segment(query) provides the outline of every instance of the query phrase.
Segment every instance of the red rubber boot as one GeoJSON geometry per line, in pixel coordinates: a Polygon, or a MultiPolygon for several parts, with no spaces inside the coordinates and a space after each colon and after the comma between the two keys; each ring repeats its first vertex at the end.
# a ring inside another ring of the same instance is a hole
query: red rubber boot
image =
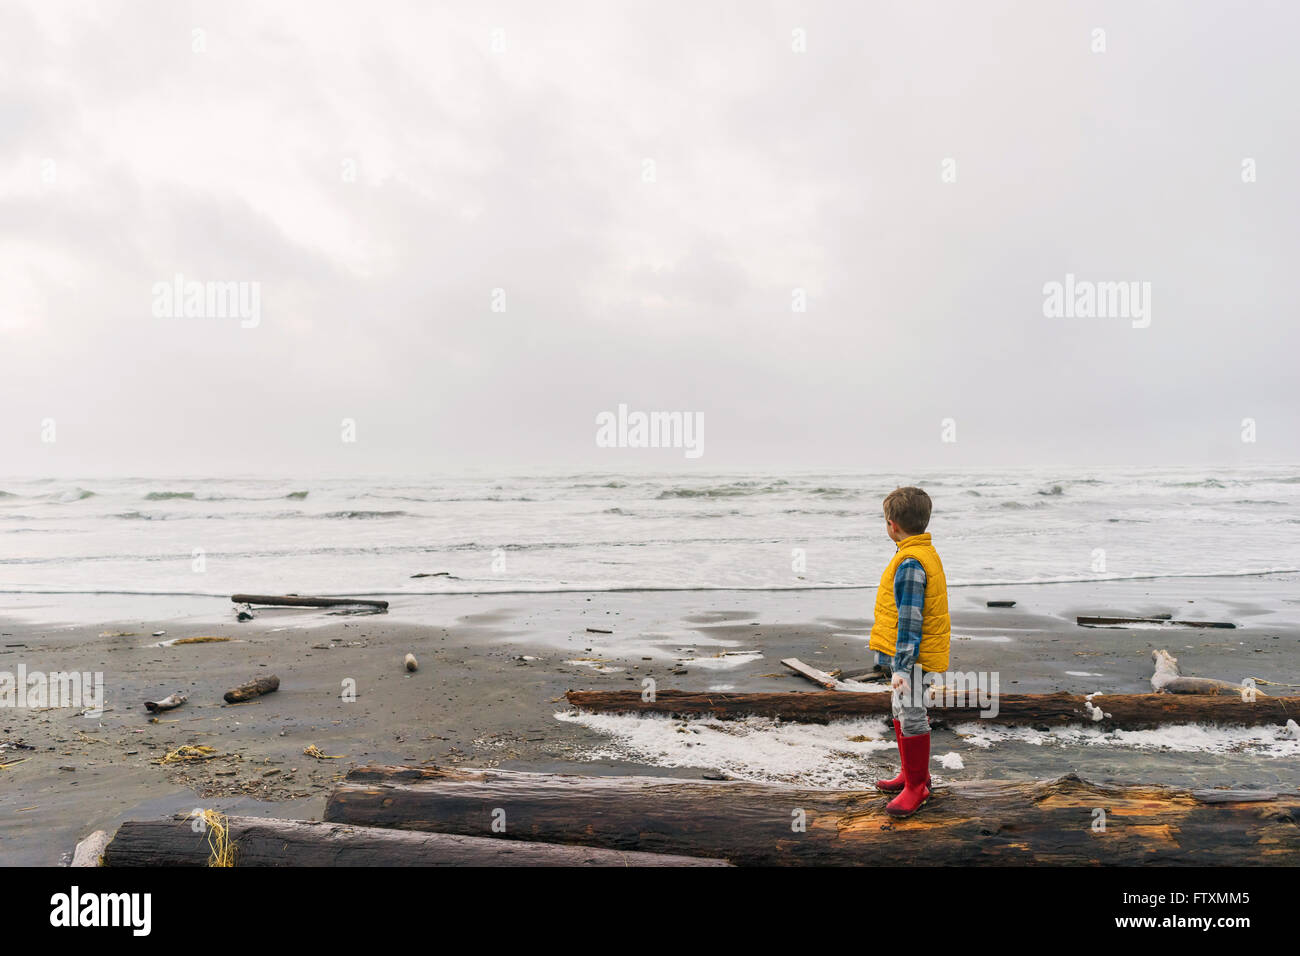
{"type": "MultiPolygon", "coordinates": [[[[889,793],[899,793],[904,789],[905,781],[902,769],[895,778],[884,780],[877,780],[875,786],[877,790],[889,793]]],[[[901,729],[899,720],[893,720],[896,741],[899,745],[900,761],[901,763],[901,729]]]]}
{"type": "Polygon", "coordinates": [[[925,805],[931,795],[928,770],[930,754],[930,733],[913,736],[901,736],[900,730],[899,744],[902,757],[903,774],[905,781],[904,789],[886,807],[886,813],[899,818],[909,817],[925,805]]]}
{"type": "MultiPolygon", "coordinates": [[[[904,789],[906,780],[902,769],[895,778],[887,780],[877,780],[875,786],[877,790],[888,793],[899,793],[904,789]]],[[[893,720],[896,741],[901,741],[901,726],[898,720],[893,720]]],[[[927,771],[926,780],[926,787],[931,786],[931,778],[927,771]]],[[[900,757],[902,752],[900,742],[900,757]]]]}

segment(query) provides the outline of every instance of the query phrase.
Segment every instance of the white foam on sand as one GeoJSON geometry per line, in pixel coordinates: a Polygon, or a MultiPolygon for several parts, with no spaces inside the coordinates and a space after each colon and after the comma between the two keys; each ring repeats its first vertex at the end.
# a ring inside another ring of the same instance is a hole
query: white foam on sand
{"type": "Polygon", "coordinates": [[[737,652],[727,651],[716,656],[698,657],[679,657],[675,659],[678,663],[708,669],[728,669],[738,667],[751,662],[763,659],[763,654],[759,652],[737,652]]]}
{"type": "Polygon", "coordinates": [[[602,661],[596,660],[592,660],[575,659],[563,662],[569,665],[589,668],[600,673],[615,673],[623,671],[625,668],[617,666],[612,666],[602,661]]]}
{"type": "Polygon", "coordinates": [[[818,788],[868,788],[883,774],[890,776],[897,771],[897,745],[883,718],[868,718],[823,725],[782,722],[760,716],[728,721],[711,718],[678,719],[662,715],[621,715],[565,712],[556,714],[557,720],[581,725],[611,738],[609,744],[584,751],[579,755],[586,760],[629,760],[667,768],[700,768],[721,770],[734,778],[760,782],[783,782],[818,788]]]}
{"type": "Polygon", "coordinates": [[[1074,725],[1042,731],[1026,727],[996,725],[988,721],[960,723],[953,728],[970,745],[986,748],[1002,742],[1017,742],[1041,746],[1065,745],[1084,746],[1108,746],[1131,750],[1215,753],[1248,752],[1254,755],[1275,758],[1300,756],[1300,739],[1291,738],[1285,726],[1226,727],[1204,724],[1167,725],[1145,730],[1112,730],[1074,725]]]}
{"type": "MultiPolygon", "coordinates": [[[[632,761],[665,768],[717,769],[734,778],[758,782],[790,783],[815,788],[867,789],[882,775],[891,776],[897,771],[897,746],[883,718],[867,718],[824,725],[783,722],[761,716],[727,721],[710,718],[680,719],[658,714],[639,715],[560,712],[555,719],[582,726],[609,738],[609,743],[579,751],[575,756],[587,760],[632,761]]],[[[1300,740],[1285,726],[1227,728],[1196,724],[1165,726],[1149,730],[1129,731],[1070,726],[1046,732],[979,721],[960,724],[953,728],[971,746],[986,749],[1002,743],[1022,743],[1040,746],[1101,746],[1136,752],[1150,751],[1222,753],[1238,752],[1271,758],[1300,757],[1300,740]]],[[[966,769],[961,753],[934,755],[932,768],[953,771],[966,769]]]]}

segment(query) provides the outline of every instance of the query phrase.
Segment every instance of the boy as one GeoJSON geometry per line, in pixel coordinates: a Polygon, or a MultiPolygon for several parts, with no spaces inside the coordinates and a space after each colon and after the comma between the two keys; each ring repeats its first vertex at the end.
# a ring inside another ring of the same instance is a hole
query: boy
{"type": "Polygon", "coordinates": [[[875,783],[879,791],[898,794],[885,809],[894,817],[908,817],[924,806],[930,796],[930,727],[925,705],[923,677],[930,672],[946,672],[949,664],[950,622],[943,566],[926,530],[932,507],[930,496],[920,488],[908,486],[895,489],[882,501],[888,536],[896,543],[897,551],[883,573],[878,588],[869,646],[876,654],[877,662],[892,669],[892,701],[893,723],[902,766],[899,776],[875,783]]]}

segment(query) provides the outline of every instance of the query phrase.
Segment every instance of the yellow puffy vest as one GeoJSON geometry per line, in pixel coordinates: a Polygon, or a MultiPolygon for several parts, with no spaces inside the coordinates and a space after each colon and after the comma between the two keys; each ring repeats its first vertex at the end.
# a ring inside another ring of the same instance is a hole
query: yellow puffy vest
{"type": "Polygon", "coordinates": [[[898,565],[907,558],[915,558],[927,574],[923,608],[922,635],[917,661],[925,671],[946,671],[949,665],[950,623],[945,574],[938,554],[932,545],[930,533],[909,536],[897,544],[897,553],[887,566],[880,580],[876,597],[873,626],[870,635],[869,649],[891,655],[895,653],[898,623],[894,592],[894,579],[898,565]]]}

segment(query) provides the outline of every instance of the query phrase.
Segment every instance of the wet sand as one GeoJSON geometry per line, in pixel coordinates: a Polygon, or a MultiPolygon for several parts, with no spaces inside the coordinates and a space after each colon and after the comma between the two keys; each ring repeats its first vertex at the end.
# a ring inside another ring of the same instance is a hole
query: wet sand
{"type": "MultiPolygon", "coordinates": [[[[714,734],[721,748],[678,720],[574,719],[562,695],[569,689],[636,689],[650,676],[660,689],[763,691],[816,689],[778,664],[793,655],[822,668],[865,666],[870,590],[819,591],[702,591],[420,596],[394,598],[389,614],[335,616],[316,611],[260,610],[251,622],[236,623],[232,605],[215,599],[134,598],[144,618],[122,620],[120,600],[29,599],[0,622],[0,671],[102,671],[106,711],[96,719],[69,709],[0,711],[0,863],[54,865],[66,860],[77,841],[96,828],[203,807],[244,814],[319,819],[327,790],[353,766],[371,763],[415,763],[696,777],[718,771],[768,780],[790,775],[780,750],[813,762],[806,781],[856,786],[893,767],[893,746],[870,724],[816,728],[754,724],[714,734]],[[225,705],[221,694],[232,686],[274,672],[280,691],[244,704],[225,705]],[[213,747],[213,759],[159,766],[158,759],[184,745],[213,747]],[[151,719],[142,703],[176,691],[189,695],[188,704],[151,719]],[[161,640],[223,635],[229,642],[158,646],[161,640]],[[421,668],[407,674],[401,661],[414,652],[421,668]],[[340,699],[346,681],[355,681],[356,700],[340,699]],[[339,759],[316,759],[302,753],[311,746],[339,759]],[[97,605],[116,614],[95,623],[97,605]]],[[[999,671],[1003,693],[1149,691],[1151,648],[1168,647],[1192,675],[1300,684],[1300,575],[1284,574],[1257,578],[1173,579],[952,590],[953,669],[999,671]],[[1074,625],[1075,614],[1162,615],[1237,622],[1238,629],[1086,629],[1074,625]],[[1013,609],[985,608],[994,598],[1017,600],[1013,609]]],[[[977,746],[957,728],[935,731],[934,754],[959,753],[963,768],[934,767],[940,779],[1047,777],[1073,770],[1092,777],[1199,786],[1297,787],[1300,772],[1285,743],[1261,752],[1253,739],[1277,730],[1245,731],[1220,746],[1073,740],[1029,735],[977,746]]],[[[1266,693],[1300,694],[1300,688],[1260,685],[1266,693]]]]}

